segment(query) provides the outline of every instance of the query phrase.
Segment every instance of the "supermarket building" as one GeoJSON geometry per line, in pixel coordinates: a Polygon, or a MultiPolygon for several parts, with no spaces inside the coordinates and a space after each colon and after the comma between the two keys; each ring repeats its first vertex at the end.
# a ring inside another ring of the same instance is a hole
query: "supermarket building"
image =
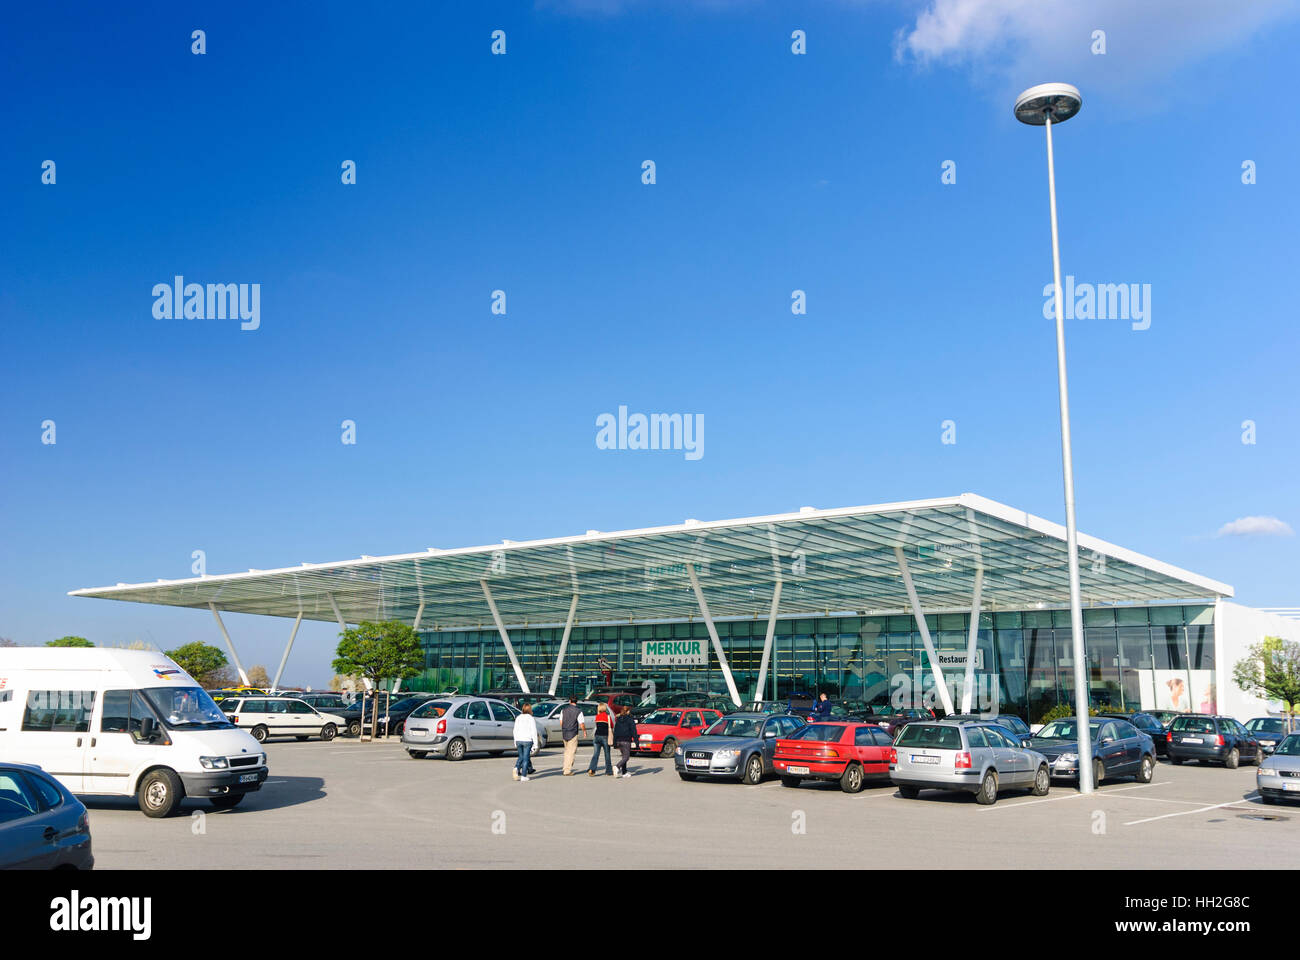
{"type": "MultiPolygon", "coordinates": [[[[604,682],[723,692],[737,702],[822,690],[849,699],[1016,713],[1032,721],[1054,705],[1075,702],[1064,527],[976,495],[723,520],[462,548],[71,591],[75,595],[209,610],[241,674],[242,666],[221,615],[229,610],[292,620],[278,681],[302,619],[334,621],[342,627],[365,620],[400,620],[416,627],[425,650],[424,670],[403,689],[472,691],[507,688],[578,695],[604,682]]],[[[1242,693],[1231,680],[1233,664],[1266,634],[1300,641],[1300,621],[1232,603],[1233,587],[1080,533],[1080,573],[1090,696],[1109,708],[1220,711],[1245,719],[1267,713],[1270,705],[1242,693]]]]}

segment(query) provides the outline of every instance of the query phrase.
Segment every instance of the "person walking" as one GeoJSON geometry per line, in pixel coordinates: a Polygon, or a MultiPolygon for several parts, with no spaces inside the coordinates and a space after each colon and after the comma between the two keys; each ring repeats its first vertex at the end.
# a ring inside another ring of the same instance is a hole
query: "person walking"
{"type": "Polygon", "coordinates": [[[614,739],[614,723],[606,703],[601,702],[598,706],[594,719],[593,748],[593,753],[587,772],[588,777],[594,777],[600,756],[603,750],[605,761],[605,774],[608,776],[613,774],[611,750],[614,739]]]}
{"type": "Polygon", "coordinates": [[[561,709],[561,732],[563,743],[563,776],[573,776],[573,767],[576,756],[580,733],[585,733],[586,727],[585,718],[577,704],[576,696],[570,695],[568,704],[561,709]]]}
{"type": "Polygon", "coordinates": [[[513,778],[522,782],[528,782],[532,751],[536,748],[540,750],[540,739],[537,725],[532,713],[532,705],[524,704],[514,722],[513,734],[518,753],[513,778]]]}
{"type": "Polygon", "coordinates": [[[613,732],[614,745],[620,750],[621,758],[615,768],[619,777],[627,778],[631,776],[627,769],[631,753],[632,744],[637,734],[635,721],[630,714],[630,707],[625,705],[620,708],[613,732]]]}

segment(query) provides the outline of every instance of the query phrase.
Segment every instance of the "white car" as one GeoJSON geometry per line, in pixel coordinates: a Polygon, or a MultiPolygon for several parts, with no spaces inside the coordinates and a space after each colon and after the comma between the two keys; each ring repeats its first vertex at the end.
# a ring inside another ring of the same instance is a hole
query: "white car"
{"type": "Polygon", "coordinates": [[[339,731],[347,728],[347,721],[340,716],[319,711],[303,701],[295,698],[264,695],[250,695],[223,699],[219,706],[233,724],[248,731],[259,744],[274,736],[293,736],[303,742],[315,736],[324,741],[332,741],[339,731]]]}

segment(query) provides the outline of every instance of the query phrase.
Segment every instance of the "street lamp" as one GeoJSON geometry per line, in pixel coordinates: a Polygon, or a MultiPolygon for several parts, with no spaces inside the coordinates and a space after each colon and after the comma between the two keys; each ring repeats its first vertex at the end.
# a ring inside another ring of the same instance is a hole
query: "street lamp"
{"type": "Polygon", "coordinates": [[[1081,107],[1081,95],[1076,87],[1062,83],[1047,83],[1028,88],[1017,98],[1014,109],[1016,118],[1026,124],[1044,126],[1046,133],[1054,286],[1060,418],[1061,427],[1074,676],[1078,725],[1078,761],[1080,791],[1086,795],[1094,790],[1089,715],[1089,698],[1086,657],[1082,622],[1067,378],[1052,135],[1052,124],[1064,122],[1077,114],[1081,107]]]}

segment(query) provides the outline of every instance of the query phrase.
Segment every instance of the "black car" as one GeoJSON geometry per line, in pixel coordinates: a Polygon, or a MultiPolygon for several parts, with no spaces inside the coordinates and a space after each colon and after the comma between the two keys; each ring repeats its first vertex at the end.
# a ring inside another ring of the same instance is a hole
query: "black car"
{"type": "Polygon", "coordinates": [[[1263,752],[1259,741],[1234,718],[1204,714],[1184,714],[1174,718],[1167,731],[1167,755],[1174,766],[1193,760],[1222,763],[1226,768],[1235,769],[1242,760],[1258,766],[1262,761],[1263,752]]]}
{"type": "Polygon", "coordinates": [[[945,721],[988,723],[998,727],[1004,732],[1011,736],[1016,743],[1023,746],[1032,738],[1029,728],[1020,718],[1013,715],[999,715],[987,717],[976,714],[956,714],[943,717],[945,721]]]}
{"type": "Polygon", "coordinates": [[[34,765],[0,762],[0,869],[93,869],[94,861],[88,816],[85,806],[56,780],[34,765]]]}
{"type": "Polygon", "coordinates": [[[1132,714],[1116,713],[1103,713],[1097,715],[1103,717],[1126,720],[1152,738],[1158,758],[1167,755],[1167,747],[1166,728],[1159,718],[1150,713],[1142,712],[1137,712],[1132,714]]]}
{"type": "MultiPolygon", "coordinates": [[[[1155,747],[1152,738],[1124,719],[1092,716],[1088,721],[1091,742],[1094,786],[1109,778],[1131,776],[1141,783],[1151,783],[1156,763],[1155,747]]],[[[1027,747],[1047,757],[1050,763],[1051,777],[1055,779],[1078,779],[1079,722],[1074,716],[1050,721],[1026,743],[1027,747]]]]}

